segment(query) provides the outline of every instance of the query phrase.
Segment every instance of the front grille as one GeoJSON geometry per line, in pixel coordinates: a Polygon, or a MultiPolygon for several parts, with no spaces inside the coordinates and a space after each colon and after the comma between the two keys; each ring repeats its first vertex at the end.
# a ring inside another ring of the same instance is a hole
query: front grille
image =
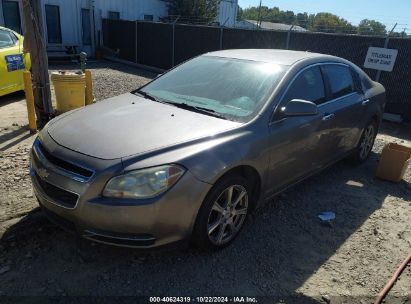
{"type": "Polygon", "coordinates": [[[49,162],[59,167],[76,174],[79,175],[89,178],[93,175],[93,171],[76,165],[56,157],[49,153],[42,145],[40,141],[38,141],[37,147],[38,149],[44,156],[49,162]]]}
{"type": "Polygon", "coordinates": [[[37,173],[35,173],[35,177],[37,182],[45,194],[56,202],[67,208],[74,208],[76,204],[78,199],[78,195],[55,186],[45,181],[39,177],[37,173]]]}

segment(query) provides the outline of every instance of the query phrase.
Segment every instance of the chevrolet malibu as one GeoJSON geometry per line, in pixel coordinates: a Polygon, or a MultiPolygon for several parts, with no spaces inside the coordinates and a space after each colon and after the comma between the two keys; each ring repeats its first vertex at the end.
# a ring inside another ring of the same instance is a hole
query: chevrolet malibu
{"type": "Polygon", "coordinates": [[[115,245],[148,248],[190,240],[200,248],[211,250],[223,248],[232,242],[243,228],[248,215],[258,204],[271,198],[280,192],[343,158],[349,157],[357,163],[364,162],[370,153],[379,127],[385,103],[385,90],[382,85],[371,80],[359,67],[344,59],[315,53],[278,50],[225,50],[206,54],[193,59],[167,72],[136,91],[105,100],[93,105],[66,113],[50,121],[40,133],[31,150],[31,175],[35,193],[41,206],[50,219],[90,240],[115,245]]]}

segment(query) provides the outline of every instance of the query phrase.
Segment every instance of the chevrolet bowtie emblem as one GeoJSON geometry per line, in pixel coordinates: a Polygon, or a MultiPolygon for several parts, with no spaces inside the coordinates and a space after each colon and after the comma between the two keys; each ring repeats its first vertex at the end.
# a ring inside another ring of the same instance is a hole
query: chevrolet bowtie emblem
{"type": "Polygon", "coordinates": [[[47,170],[43,168],[39,169],[38,168],[37,174],[43,179],[47,178],[49,175],[49,174],[47,170]]]}

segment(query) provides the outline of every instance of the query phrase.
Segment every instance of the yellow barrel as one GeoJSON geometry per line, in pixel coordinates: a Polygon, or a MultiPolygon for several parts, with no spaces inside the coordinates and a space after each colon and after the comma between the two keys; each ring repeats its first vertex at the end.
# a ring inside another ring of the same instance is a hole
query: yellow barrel
{"type": "Polygon", "coordinates": [[[51,75],[51,79],[55,90],[56,100],[56,109],[59,114],[81,107],[85,107],[85,91],[86,83],[84,74],[80,74],[64,72],[53,72],[51,75]]]}

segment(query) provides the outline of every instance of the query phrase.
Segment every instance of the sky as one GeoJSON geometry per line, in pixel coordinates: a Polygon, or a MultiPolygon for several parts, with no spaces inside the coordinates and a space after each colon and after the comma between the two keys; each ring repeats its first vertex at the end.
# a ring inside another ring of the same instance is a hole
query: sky
{"type": "MultiPolygon", "coordinates": [[[[303,12],[313,13],[324,12],[329,12],[337,15],[356,25],[363,19],[373,19],[382,22],[390,29],[398,22],[396,32],[407,28],[407,32],[411,32],[411,0],[397,0],[393,1],[381,0],[297,0],[262,0],[263,5],[270,7],[278,7],[282,10],[291,10],[296,13],[303,12]]],[[[258,6],[260,0],[238,0],[240,7],[245,8],[252,6],[258,6]]]]}

